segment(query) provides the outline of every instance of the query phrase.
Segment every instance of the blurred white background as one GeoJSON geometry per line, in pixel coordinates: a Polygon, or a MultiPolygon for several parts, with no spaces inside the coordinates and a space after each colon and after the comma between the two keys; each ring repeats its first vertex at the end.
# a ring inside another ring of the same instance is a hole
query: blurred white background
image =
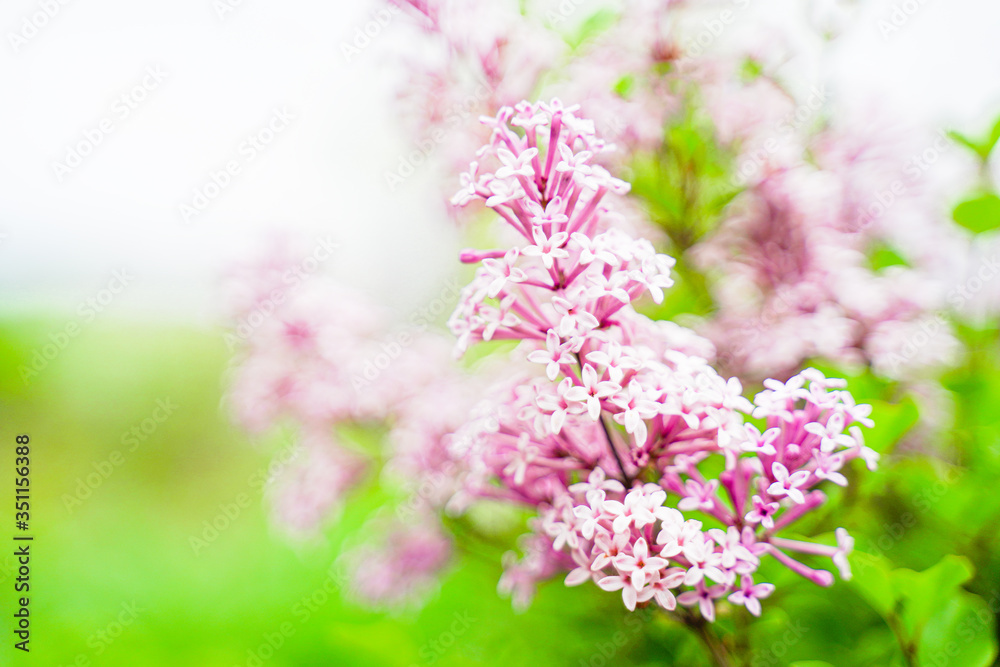
{"type": "MultiPolygon", "coordinates": [[[[348,63],[341,48],[373,14],[370,4],[311,0],[176,0],[154,3],[106,0],[8,0],[0,11],[0,88],[7,99],[0,110],[0,278],[3,312],[69,311],[108,282],[114,269],[128,268],[137,281],[112,306],[122,315],[207,322],[214,318],[216,277],[224,266],[275,227],[333,236],[341,245],[335,270],[399,308],[431,298],[454,267],[458,236],[439,212],[437,179],[427,165],[392,193],[384,176],[410,148],[396,117],[386,40],[399,39],[389,27],[348,63]],[[241,170],[199,214],[186,223],[180,208],[233,159],[241,170]],[[56,169],[71,148],[95,134],[106,117],[112,128],[74,170],[56,169]],[[295,117],[256,153],[242,143],[271,122],[277,108],[295,117]],[[144,85],[126,118],[121,95],[144,85]],[[52,15],[34,32],[27,26],[47,7],[52,15]],[[160,81],[146,75],[149,67],[164,72],[160,81]]],[[[885,113],[902,121],[980,132],[1000,105],[1000,3],[991,0],[873,0],[853,17],[825,70],[840,99],[874,95],[885,113]],[[904,4],[919,7],[900,29],[887,35],[878,23],[904,4]]],[[[802,15],[790,0],[788,16],[802,15]]]]}

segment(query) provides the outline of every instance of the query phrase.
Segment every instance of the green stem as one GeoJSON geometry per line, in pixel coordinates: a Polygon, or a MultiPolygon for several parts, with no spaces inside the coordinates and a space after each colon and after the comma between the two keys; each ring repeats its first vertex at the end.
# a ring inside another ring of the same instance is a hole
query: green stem
{"type": "Polygon", "coordinates": [[[747,613],[741,613],[739,609],[734,618],[736,627],[734,638],[734,650],[735,658],[743,665],[749,665],[750,648],[749,631],[749,619],[747,613]]]}
{"type": "Polygon", "coordinates": [[[915,643],[907,640],[898,615],[894,612],[889,614],[886,619],[889,626],[897,640],[904,658],[907,667],[919,667],[919,663],[917,659],[917,651],[915,643]]]}
{"type": "Polygon", "coordinates": [[[632,481],[630,477],[627,473],[624,465],[615,445],[605,420],[603,412],[602,413],[599,420],[607,440],[609,448],[613,454],[623,478],[626,489],[631,489],[632,485],[632,481]]]}
{"type": "Polygon", "coordinates": [[[718,667],[732,667],[733,664],[730,658],[729,654],[721,640],[713,633],[704,620],[699,619],[693,626],[701,639],[712,655],[718,667]]]}
{"type": "Polygon", "coordinates": [[[712,632],[709,623],[689,610],[685,609],[677,612],[666,612],[668,616],[685,624],[695,632],[712,657],[717,667],[734,667],[734,663],[723,641],[712,632]]]}
{"type": "Polygon", "coordinates": [[[710,312],[714,309],[715,305],[709,290],[707,278],[703,273],[691,267],[685,256],[681,254],[676,259],[674,270],[688,287],[690,292],[696,299],[700,309],[706,312],[710,312]]]}

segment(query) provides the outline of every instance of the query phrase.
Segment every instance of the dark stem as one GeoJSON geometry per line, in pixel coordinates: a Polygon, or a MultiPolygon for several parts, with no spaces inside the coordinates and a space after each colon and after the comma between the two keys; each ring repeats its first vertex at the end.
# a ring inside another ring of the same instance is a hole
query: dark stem
{"type": "Polygon", "coordinates": [[[615,446],[611,434],[605,421],[603,412],[602,411],[599,420],[607,440],[610,449],[616,461],[623,478],[626,488],[629,489],[632,487],[632,480],[625,470],[625,467],[615,446]]]}
{"type": "Polygon", "coordinates": [[[713,633],[708,622],[688,609],[679,609],[675,611],[666,611],[669,617],[684,624],[693,630],[710,653],[714,661],[718,667],[733,667],[734,663],[723,641],[713,633]]]}
{"type": "Polygon", "coordinates": [[[720,667],[732,667],[733,664],[730,658],[729,654],[721,640],[713,633],[706,622],[702,619],[698,618],[688,622],[698,634],[702,641],[711,653],[716,663],[720,667]]]}
{"type": "MultiPolygon", "coordinates": [[[[606,438],[609,448],[615,459],[622,476],[626,489],[630,489],[632,485],[632,480],[627,473],[619,454],[614,444],[614,441],[604,418],[604,413],[602,409],[599,419],[601,426],[606,438]]],[[[582,374],[584,364],[581,359],[579,353],[574,353],[577,362],[582,374]]]]}
{"type": "Polygon", "coordinates": [[[916,657],[917,650],[915,642],[908,641],[898,615],[892,611],[888,616],[886,620],[895,637],[903,655],[905,663],[908,667],[916,667],[918,664],[916,657]]]}

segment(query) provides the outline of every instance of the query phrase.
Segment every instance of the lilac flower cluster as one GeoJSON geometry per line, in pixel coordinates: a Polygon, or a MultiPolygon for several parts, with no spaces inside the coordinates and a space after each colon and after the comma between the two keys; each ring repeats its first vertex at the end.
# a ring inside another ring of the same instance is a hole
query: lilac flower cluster
{"type": "Polygon", "coordinates": [[[713,236],[691,250],[693,262],[714,277],[713,294],[718,310],[700,328],[715,344],[726,369],[748,379],[792,375],[805,359],[824,358],[848,366],[870,365],[882,377],[913,380],[954,358],[956,344],[948,326],[938,321],[944,295],[931,271],[896,266],[880,271],[872,270],[866,251],[874,244],[893,242],[892,238],[912,236],[916,224],[933,229],[911,196],[899,195],[892,209],[875,219],[865,209],[873,192],[890,191],[891,158],[874,156],[872,146],[850,146],[851,137],[835,136],[832,129],[815,137],[807,149],[819,160],[818,166],[774,155],[729,207],[727,216],[713,236]],[[906,342],[921,335],[928,339],[918,355],[906,352],[906,342]]]}
{"type": "Polygon", "coordinates": [[[342,557],[357,599],[382,608],[415,603],[432,588],[450,560],[453,544],[443,532],[436,512],[456,489],[453,476],[458,463],[450,459],[443,441],[466,417],[480,380],[458,370],[452,362],[450,342],[420,327],[393,332],[389,315],[362,293],[318,272],[307,276],[295,270],[309,254],[308,246],[281,239],[270,244],[265,255],[236,265],[226,283],[232,319],[238,323],[228,342],[238,351],[231,375],[228,402],[236,421],[249,432],[262,437],[277,431],[292,442],[260,476],[278,526],[298,539],[313,537],[334,521],[357,489],[379,475],[399,498],[404,509],[394,518],[374,517],[363,531],[372,544],[360,543],[342,557]],[[376,448],[355,433],[377,423],[386,430],[386,446],[376,448]]]}
{"type": "Polygon", "coordinates": [[[620,591],[626,608],[652,601],[663,607],[698,606],[706,620],[715,619],[715,601],[723,597],[757,615],[773,586],[753,581],[762,558],[769,556],[819,585],[831,585],[833,576],[793,558],[787,552],[830,557],[846,579],[852,539],[840,528],[835,546],[788,540],[776,534],[826,501],[822,484],[847,485],[844,464],[859,456],[873,469],[879,456],[864,445],[859,426],[871,426],[869,405],[856,405],[844,383],[809,369],[784,382],[769,379],[752,403],[743,397],[740,381],[721,377],[698,353],[709,347],[695,334],[673,324],[648,320],[632,306],[644,294],[661,301],[673,261],[615,226],[608,195],[624,194],[629,187],[596,163],[596,156],[610,149],[576,110],[554,101],[501,108],[496,117],[483,120],[493,131],[454,198],[457,205],[479,199],[505,222],[514,239],[512,248],[462,252],[462,261],[480,264],[449,323],[462,352],[475,341],[506,339],[523,341],[516,352],[538,372],[521,374],[504,384],[447,443],[452,458],[465,462],[452,510],[484,497],[536,508],[531,533],[522,540],[523,558],[508,555],[500,586],[520,605],[528,604],[537,581],[565,572],[567,586],[592,581],[606,591],[620,591]],[[746,419],[763,420],[763,433],[746,419]],[[696,511],[702,519],[683,516],[696,511]]]}
{"type": "MultiPolygon", "coordinates": [[[[866,132],[871,115],[856,123],[829,116],[829,95],[822,80],[788,81],[775,74],[793,44],[822,50],[824,41],[846,17],[817,13],[812,30],[772,27],[762,32],[727,27],[750,9],[742,5],[724,10],[688,0],[640,0],[629,4],[579,44],[572,37],[586,22],[587,10],[575,3],[499,2],[491,5],[487,19],[480,5],[466,0],[391,0],[408,10],[421,30],[417,43],[434,57],[417,57],[411,47],[405,52],[405,107],[417,139],[440,137],[434,147],[448,165],[460,165],[483,140],[473,121],[477,115],[543,92],[576,101],[606,137],[624,148],[617,156],[602,155],[603,166],[632,166],[638,158],[668,162],[672,150],[664,130],[697,118],[723,157],[731,186],[742,193],[710,220],[682,220],[675,225],[709,228],[709,233],[671,251],[704,274],[714,309],[695,328],[715,344],[721,369],[749,381],[790,376],[813,358],[850,366],[869,365],[879,376],[915,382],[955,358],[956,345],[948,324],[941,324],[936,314],[947,306],[938,284],[943,247],[949,256],[964,255],[950,222],[937,215],[945,198],[924,195],[935,186],[906,171],[908,158],[926,148],[922,141],[899,141],[889,126],[866,132]],[[885,243],[899,248],[912,265],[877,272],[869,266],[868,255],[885,243]],[[911,247],[916,237],[933,240],[928,248],[911,247]],[[918,354],[899,352],[924,339],[918,354]]],[[[687,193],[697,192],[699,174],[685,173],[687,193]]]]}

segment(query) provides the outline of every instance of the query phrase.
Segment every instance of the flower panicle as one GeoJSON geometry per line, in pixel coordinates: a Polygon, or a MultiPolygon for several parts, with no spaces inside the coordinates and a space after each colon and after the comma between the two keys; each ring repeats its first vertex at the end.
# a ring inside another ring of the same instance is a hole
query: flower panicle
{"type": "Polygon", "coordinates": [[[722,377],[691,349],[707,349],[691,331],[683,336],[640,315],[633,305],[646,294],[659,303],[670,286],[673,260],[613,225],[608,194],[626,193],[629,187],[593,162],[608,148],[573,108],[554,101],[505,107],[484,122],[494,130],[453,201],[459,206],[478,198],[515,232],[513,247],[461,253],[463,261],[481,264],[449,322],[461,353],[473,342],[502,339],[522,341],[515,354],[537,369],[536,376],[515,378],[484,403],[479,416],[458,430],[451,442],[452,454],[468,462],[459,496],[506,501],[535,508],[538,513],[520,559],[510,553],[500,585],[520,605],[528,604],[536,583],[564,571],[567,586],[591,581],[606,591],[620,591],[627,609],[653,602],[667,609],[696,605],[705,619],[714,621],[716,600],[724,598],[758,616],[774,586],[753,581],[762,558],[770,556],[818,585],[830,585],[834,577],[787,554],[830,557],[846,579],[852,540],[839,528],[836,547],[784,539],[776,533],[828,500],[820,486],[848,484],[842,469],[851,459],[862,458],[873,469],[879,456],[864,444],[859,426],[871,427],[870,406],[856,404],[843,383],[810,368],[784,382],[769,380],[751,402],[738,379],[722,377]],[[702,465],[710,459],[721,459],[722,465],[702,465]],[[750,419],[763,420],[763,433],[750,419]],[[695,511],[705,519],[684,518],[695,511]]]}

